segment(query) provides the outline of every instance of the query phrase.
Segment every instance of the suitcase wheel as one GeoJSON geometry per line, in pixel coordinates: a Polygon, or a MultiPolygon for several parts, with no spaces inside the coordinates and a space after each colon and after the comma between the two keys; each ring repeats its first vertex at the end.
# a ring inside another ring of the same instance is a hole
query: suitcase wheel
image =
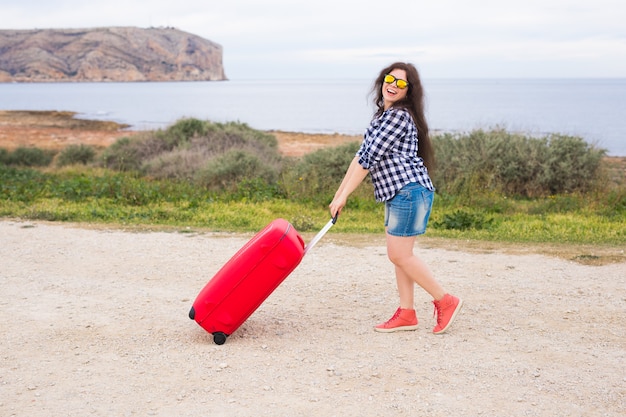
{"type": "Polygon", "coordinates": [[[213,339],[215,344],[219,345],[223,345],[226,341],[228,335],[222,332],[215,332],[217,333],[213,333],[213,339]]]}
{"type": "Polygon", "coordinates": [[[192,320],[194,320],[195,316],[195,311],[194,307],[191,307],[189,314],[189,318],[192,320]]]}

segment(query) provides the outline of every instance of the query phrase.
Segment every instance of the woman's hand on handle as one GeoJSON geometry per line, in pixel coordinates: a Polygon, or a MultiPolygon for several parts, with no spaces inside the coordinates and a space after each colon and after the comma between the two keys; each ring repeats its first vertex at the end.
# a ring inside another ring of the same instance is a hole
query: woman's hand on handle
{"type": "Polygon", "coordinates": [[[335,197],[331,203],[329,204],[329,208],[332,219],[333,218],[341,213],[341,211],[346,204],[347,200],[345,197],[339,196],[335,196],[335,197]]]}

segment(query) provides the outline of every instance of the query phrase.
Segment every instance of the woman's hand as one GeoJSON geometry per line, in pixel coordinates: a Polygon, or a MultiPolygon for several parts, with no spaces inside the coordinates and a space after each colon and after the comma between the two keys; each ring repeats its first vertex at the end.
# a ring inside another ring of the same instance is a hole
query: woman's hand
{"type": "Polygon", "coordinates": [[[341,213],[341,211],[346,204],[347,202],[347,198],[342,196],[343,195],[336,195],[332,202],[329,204],[329,208],[331,216],[333,218],[337,215],[341,213]]]}

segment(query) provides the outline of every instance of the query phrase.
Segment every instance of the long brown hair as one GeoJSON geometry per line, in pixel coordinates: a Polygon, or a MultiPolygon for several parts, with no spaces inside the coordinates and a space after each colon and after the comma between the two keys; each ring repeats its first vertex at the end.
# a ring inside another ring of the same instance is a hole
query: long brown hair
{"type": "Polygon", "coordinates": [[[394,103],[393,107],[406,109],[411,115],[416,125],[418,132],[418,155],[423,159],[424,163],[429,170],[434,170],[435,166],[435,157],[429,134],[429,128],[425,117],[424,104],[424,93],[419,74],[415,66],[410,63],[396,62],[385,68],[381,72],[374,82],[372,90],[374,98],[374,103],[377,109],[376,116],[382,115],[384,108],[384,102],[382,93],[382,89],[385,75],[396,69],[405,70],[409,85],[406,97],[401,101],[394,103]]]}

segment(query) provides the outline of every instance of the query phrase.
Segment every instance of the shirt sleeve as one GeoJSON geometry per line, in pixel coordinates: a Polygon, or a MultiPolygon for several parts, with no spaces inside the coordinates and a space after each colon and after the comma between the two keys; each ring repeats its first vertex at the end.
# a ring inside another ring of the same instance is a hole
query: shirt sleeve
{"type": "Polygon", "coordinates": [[[363,168],[368,169],[377,164],[392,147],[396,141],[403,137],[406,133],[411,120],[407,112],[403,110],[392,109],[383,113],[377,120],[373,121],[366,133],[364,140],[357,154],[359,158],[358,162],[363,168]]]}

